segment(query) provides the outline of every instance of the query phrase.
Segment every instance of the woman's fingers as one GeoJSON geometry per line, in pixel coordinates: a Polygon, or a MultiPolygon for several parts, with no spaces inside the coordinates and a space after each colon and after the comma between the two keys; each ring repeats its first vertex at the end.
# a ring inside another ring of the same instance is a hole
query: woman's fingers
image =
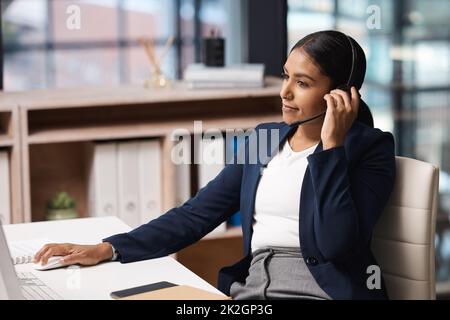
{"type": "Polygon", "coordinates": [[[329,94],[332,96],[336,103],[337,110],[342,111],[346,110],[345,106],[345,102],[341,95],[337,93],[334,91],[333,91],[329,94]]]}
{"type": "Polygon", "coordinates": [[[41,262],[42,265],[47,264],[49,259],[54,256],[62,256],[60,261],[64,266],[73,264],[90,265],[95,265],[102,261],[109,260],[112,255],[111,246],[108,244],[102,243],[97,245],[87,245],[65,244],[52,244],[44,246],[35,256],[35,263],[41,262]]]}
{"type": "Polygon", "coordinates": [[[54,256],[54,250],[53,248],[49,248],[42,256],[40,259],[42,265],[46,265],[47,264],[50,257],[54,256]]]}
{"type": "Polygon", "coordinates": [[[330,109],[330,112],[334,110],[335,108],[335,101],[331,95],[332,94],[327,94],[324,96],[324,100],[326,100],[327,104],[327,110],[330,109]]]}
{"type": "Polygon", "coordinates": [[[352,111],[351,99],[348,92],[338,89],[337,89],[333,91],[332,92],[338,95],[342,98],[345,109],[345,110],[349,112],[352,111]]]}
{"type": "Polygon", "coordinates": [[[53,246],[56,244],[46,244],[35,254],[34,258],[34,262],[37,263],[41,260],[42,256],[53,246]]]}
{"type": "Polygon", "coordinates": [[[42,255],[41,259],[41,263],[42,265],[46,265],[47,264],[49,259],[53,256],[56,256],[63,255],[59,245],[56,245],[51,247],[42,255]]]}
{"type": "Polygon", "coordinates": [[[324,98],[327,102],[327,112],[322,129],[321,136],[323,142],[324,150],[337,146],[343,145],[345,140],[345,136],[354,121],[356,117],[359,105],[359,96],[356,88],[352,87],[351,92],[351,96],[345,91],[337,89],[324,96],[324,98]]]}
{"type": "Polygon", "coordinates": [[[331,91],[331,94],[333,97],[337,102],[339,106],[338,110],[345,110],[347,114],[352,114],[355,119],[357,115],[359,107],[360,100],[358,91],[355,87],[351,87],[351,96],[346,92],[342,90],[338,89],[331,91]]]}
{"type": "Polygon", "coordinates": [[[42,265],[43,265],[47,264],[49,259],[53,256],[63,256],[69,254],[68,245],[62,244],[51,244],[44,246],[38,253],[35,257],[35,263],[38,263],[40,260],[42,265]]]}

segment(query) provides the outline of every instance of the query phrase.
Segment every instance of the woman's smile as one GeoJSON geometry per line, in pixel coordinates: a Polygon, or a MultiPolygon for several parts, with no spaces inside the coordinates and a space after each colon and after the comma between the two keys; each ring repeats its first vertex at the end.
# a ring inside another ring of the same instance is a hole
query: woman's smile
{"type": "Polygon", "coordinates": [[[283,104],[282,107],[283,112],[295,112],[299,111],[299,109],[285,104],[283,104]]]}

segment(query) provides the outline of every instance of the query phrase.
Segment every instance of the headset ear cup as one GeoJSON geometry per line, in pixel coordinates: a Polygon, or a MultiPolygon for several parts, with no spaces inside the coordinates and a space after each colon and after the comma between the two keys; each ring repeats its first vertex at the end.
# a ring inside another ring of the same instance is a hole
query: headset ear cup
{"type": "Polygon", "coordinates": [[[360,103],[358,111],[357,119],[356,120],[361,122],[372,128],[374,128],[374,122],[372,114],[367,104],[361,99],[360,98],[360,103]]]}
{"type": "MultiPolygon", "coordinates": [[[[342,90],[346,92],[350,95],[350,97],[352,96],[351,87],[350,87],[346,85],[340,85],[342,86],[338,86],[336,89],[342,90]]],[[[361,95],[359,91],[357,89],[358,96],[361,97],[361,95]]]]}
{"type": "Polygon", "coordinates": [[[347,85],[341,85],[336,88],[337,89],[342,90],[346,92],[351,95],[351,88],[347,85]]]}

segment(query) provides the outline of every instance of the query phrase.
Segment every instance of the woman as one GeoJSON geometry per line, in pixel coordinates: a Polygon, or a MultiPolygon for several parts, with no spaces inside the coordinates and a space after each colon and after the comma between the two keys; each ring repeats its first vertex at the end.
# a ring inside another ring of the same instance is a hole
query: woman
{"type": "Polygon", "coordinates": [[[63,263],[89,265],[112,259],[124,263],[164,256],[175,252],[197,241],[240,209],[244,242],[244,258],[234,265],[221,270],[219,276],[219,289],[235,299],[387,299],[384,283],[381,288],[371,289],[367,286],[367,267],[377,264],[370,249],[372,231],[391,193],[395,177],[394,141],[392,135],[358,121],[359,108],[366,107],[359,97],[358,91],[364,80],[366,63],[363,51],[356,41],[337,31],[323,31],[308,35],[294,46],[285,64],[281,91],[283,122],[259,124],[239,154],[248,154],[252,136],[257,138],[268,133],[278,134],[277,146],[268,146],[270,153],[266,162],[259,159],[254,164],[247,161],[229,165],[203,189],[181,206],[170,210],[160,217],[128,233],[113,236],[96,245],[50,244],[40,250],[34,259],[44,263],[52,256],[63,256],[63,263]],[[350,92],[334,88],[343,84],[352,85],[350,92]],[[308,121],[298,126],[298,121],[308,121]]]}

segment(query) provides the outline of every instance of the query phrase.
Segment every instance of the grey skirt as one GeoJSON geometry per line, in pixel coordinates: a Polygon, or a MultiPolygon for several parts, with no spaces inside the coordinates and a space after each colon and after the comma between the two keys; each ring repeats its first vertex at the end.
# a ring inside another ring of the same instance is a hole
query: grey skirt
{"type": "Polygon", "coordinates": [[[249,274],[244,283],[238,282],[234,282],[230,289],[230,296],[235,300],[287,299],[328,300],[332,300],[319,286],[313,277],[305,263],[299,248],[280,248],[278,247],[261,249],[254,252],[249,270],[249,274]]]}

